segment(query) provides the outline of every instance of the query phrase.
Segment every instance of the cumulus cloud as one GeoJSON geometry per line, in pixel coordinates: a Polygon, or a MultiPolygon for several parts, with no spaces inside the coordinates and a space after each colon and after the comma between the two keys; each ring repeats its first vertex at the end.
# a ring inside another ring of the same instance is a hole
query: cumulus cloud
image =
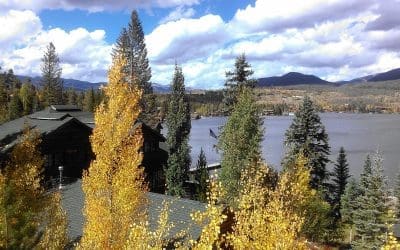
{"type": "Polygon", "coordinates": [[[194,16],[195,14],[195,10],[192,8],[186,8],[183,6],[179,6],[168,14],[168,15],[159,22],[160,24],[178,20],[184,18],[190,18],[194,16]]]}
{"type": "Polygon", "coordinates": [[[76,9],[85,10],[92,12],[96,12],[114,10],[122,10],[140,8],[153,8],[151,7],[168,8],[178,6],[189,6],[193,5],[198,4],[200,0],[98,0],[94,1],[82,0],[37,0],[33,1],[9,0],[5,0],[0,2],[0,10],[7,10],[11,9],[20,10],[24,10],[28,9],[30,10],[39,11],[45,9],[57,9],[72,10],[76,9]]]}
{"type": "Polygon", "coordinates": [[[25,42],[29,41],[30,38],[36,34],[42,29],[42,25],[40,19],[31,11],[20,11],[10,10],[4,15],[0,16],[0,27],[2,27],[2,31],[0,33],[0,51],[4,50],[5,48],[9,48],[25,42]]]}
{"type": "Polygon", "coordinates": [[[239,9],[236,13],[232,21],[232,25],[240,27],[241,31],[246,33],[251,32],[258,32],[262,31],[273,32],[279,32],[286,29],[293,28],[306,28],[311,27],[318,23],[326,21],[334,21],[369,10],[373,0],[366,0],[362,1],[354,0],[349,0],[345,1],[339,0],[328,1],[322,0],[298,1],[284,0],[277,1],[270,0],[257,0],[254,6],[249,5],[244,9],[239,9]]]}
{"type": "MultiPolygon", "coordinates": [[[[235,57],[245,52],[255,72],[255,77],[278,75],[293,71],[317,75],[327,80],[344,80],[389,70],[400,66],[399,40],[400,36],[399,16],[396,12],[399,8],[399,0],[389,0],[384,2],[377,0],[330,0],[290,1],[256,0],[254,4],[238,9],[231,20],[224,20],[218,14],[209,14],[195,18],[196,6],[201,0],[170,0],[130,1],[124,0],[114,1],[108,0],[92,1],[70,0],[53,1],[49,0],[25,1],[12,0],[0,3],[0,10],[17,6],[20,9],[40,10],[45,6],[50,9],[79,9],[94,11],[125,9],[134,6],[166,7],[172,10],[145,38],[153,74],[152,81],[163,84],[169,84],[172,78],[175,60],[182,65],[187,86],[199,88],[221,88],[225,79],[225,72],[233,69],[235,57]]],[[[15,69],[19,72],[32,75],[40,73],[40,60],[48,42],[53,41],[62,61],[64,76],[88,81],[104,81],[106,77],[106,70],[110,62],[111,45],[105,42],[105,31],[80,28],[68,31],[57,28],[44,30],[38,17],[31,11],[7,11],[0,18],[0,24],[7,29],[0,34],[1,64],[15,69]]]]}
{"type": "Polygon", "coordinates": [[[191,59],[205,57],[220,47],[229,39],[229,35],[226,31],[224,22],[220,16],[208,14],[197,19],[181,19],[177,21],[170,22],[161,25],[154,29],[146,38],[146,42],[149,53],[150,60],[154,63],[163,64],[173,64],[176,59],[179,63],[183,63],[191,59]]]}
{"type": "Polygon", "coordinates": [[[104,80],[108,66],[111,60],[110,56],[111,48],[105,41],[105,30],[99,30],[89,31],[83,28],[78,28],[67,32],[59,28],[47,30],[42,30],[42,25],[39,18],[31,12],[21,11],[10,11],[9,15],[1,21],[2,27],[16,27],[12,25],[27,26],[18,30],[14,33],[8,33],[0,38],[0,44],[8,43],[14,46],[2,46],[0,50],[2,57],[0,62],[2,67],[6,69],[11,68],[18,74],[33,76],[40,75],[40,69],[41,59],[48,44],[53,41],[60,59],[63,70],[63,77],[68,78],[73,78],[95,82],[104,80]]]}

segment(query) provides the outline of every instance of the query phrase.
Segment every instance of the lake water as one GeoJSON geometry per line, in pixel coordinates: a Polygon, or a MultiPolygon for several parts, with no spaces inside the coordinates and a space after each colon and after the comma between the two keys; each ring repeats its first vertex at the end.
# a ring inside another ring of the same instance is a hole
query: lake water
{"type": "MultiPolygon", "coordinates": [[[[384,168],[385,174],[389,177],[389,181],[392,182],[400,168],[400,115],[384,114],[354,114],[324,113],[320,115],[329,136],[329,143],[331,147],[331,160],[335,161],[340,147],[342,146],[346,149],[351,174],[357,178],[361,172],[366,155],[374,152],[379,148],[383,155],[384,159],[384,168]]],[[[193,120],[190,139],[190,144],[192,148],[192,165],[195,165],[201,148],[205,151],[208,163],[220,162],[220,157],[213,145],[217,144],[217,140],[209,135],[209,129],[212,129],[218,136],[220,127],[224,125],[226,117],[208,117],[198,120],[193,120]]],[[[283,141],[285,132],[291,124],[293,117],[287,116],[269,116],[264,118],[264,126],[265,132],[262,144],[263,158],[277,170],[281,170],[280,163],[284,152],[283,141]]],[[[328,168],[333,168],[333,162],[328,168]]]]}

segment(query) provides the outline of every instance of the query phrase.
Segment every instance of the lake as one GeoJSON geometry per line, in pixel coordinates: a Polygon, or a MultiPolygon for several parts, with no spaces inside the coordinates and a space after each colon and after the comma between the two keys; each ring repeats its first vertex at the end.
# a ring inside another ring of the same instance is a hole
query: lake
{"type": "MultiPolygon", "coordinates": [[[[322,113],[320,116],[329,136],[329,143],[331,147],[331,160],[335,161],[340,147],[342,146],[346,149],[350,172],[354,177],[358,178],[361,172],[366,155],[374,152],[379,148],[383,155],[384,159],[384,167],[385,175],[389,176],[389,181],[392,182],[400,168],[400,115],[386,114],[370,114],[322,113]]],[[[213,145],[217,144],[217,140],[209,135],[209,129],[212,129],[218,136],[220,127],[224,125],[227,117],[208,117],[198,120],[193,120],[190,139],[192,161],[192,165],[196,164],[201,146],[206,154],[208,164],[220,161],[220,157],[213,145]]],[[[263,158],[272,166],[277,170],[281,170],[280,163],[284,152],[283,141],[285,132],[291,124],[293,116],[268,116],[264,118],[264,127],[265,131],[262,146],[263,158]]],[[[329,169],[333,168],[333,163],[329,165],[329,169]]]]}

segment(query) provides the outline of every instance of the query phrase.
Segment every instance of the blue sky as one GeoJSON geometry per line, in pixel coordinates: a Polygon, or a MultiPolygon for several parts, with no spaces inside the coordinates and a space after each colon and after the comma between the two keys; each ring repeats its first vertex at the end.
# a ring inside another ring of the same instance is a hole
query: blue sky
{"type": "Polygon", "coordinates": [[[46,46],[50,42],[54,43],[61,60],[63,71],[63,77],[84,80],[93,82],[106,81],[108,68],[111,62],[110,52],[122,28],[128,24],[131,9],[138,9],[145,33],[149,59],[152,70],[152,81],[161,84],[170,84],[175,60],[182,65],[187,86],[199,88],[219,88],[223,86],[226,71],[232,69],[235,57],[245,52],[254,70],[256,77],[279,75],[293,71],[317,75],[324,79],[332,81],[343,80],[384,71],[400,67],[400,17],[397,13],[400,9],[400,0],[388,0],[384,2],[377,0],[308,0],[304,1],[284,0],[254,0],[250,1],[226,0],[100,0],[93,1],[77,0],[37,0],[33,1],[3,0],[0,4],[0,25],[4,28],[0,35],[0,66],[4,69],[12,68],[17,74],[33,76],[40,75],[40,61],[46,46]]]}

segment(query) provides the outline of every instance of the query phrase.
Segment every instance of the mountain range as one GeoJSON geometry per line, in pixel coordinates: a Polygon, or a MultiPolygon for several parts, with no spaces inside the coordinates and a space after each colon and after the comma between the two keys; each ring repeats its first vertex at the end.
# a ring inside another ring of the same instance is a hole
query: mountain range
{"type": "MultiPolygon", "coordinates": [[[[260,87],[279,86],[300,85],[332,85],[339,86],[345,84],[350,84],[364,82],[375,82],[382,81],[395,80],[400,79],[400,68],[396,68],[386,72],[369,75],[356,78],[349,81],[330,82],[322,79],[317,76],[304,74],[297,72],[290,72],[281,76],[277,76],[260,78],[258,80],[257,86],[260,87]]],[[[76,90],[81,91],[92,88],[97,89],[106,84],[105,82],[101,82],[93,83],[86,81],[82,81],[74,79],[67,79],[63,78],[64,88],[72,88],[76,90]]],[[[153,88],[154,92],[159,93],[167,93],[170,91],[170,87],[171,86],[157,83],[152,83],[153,88]]],[[[16,76],[22,81],[25,81],[30,78],[32,83],[37,86],[40,85],[41,77],[30,77],[20,75],[16,76]]],[[[193,90],[195,89],[187,88],[189,90],[193,90]]]]}

